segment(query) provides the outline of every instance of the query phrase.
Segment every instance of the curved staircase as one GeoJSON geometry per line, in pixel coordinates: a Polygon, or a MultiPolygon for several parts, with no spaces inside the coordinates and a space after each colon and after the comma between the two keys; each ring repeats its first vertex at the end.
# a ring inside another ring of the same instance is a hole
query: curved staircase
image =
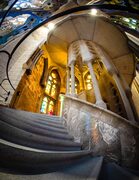
{"type": "Polygon", "coordinates": [[[85,180],[94,179],[104,180],[131,179],[138,179],[138,172],[130,170],[125,169],[113,163],[105,163],[102,156],[93,157],[91,150],[83,150],[81,143],[74,142],[74,138],[68,134],[66,127],[64,126],[62,118],[55,116],[51,116],[40,114],[27,112],[8,108],[0,107],[0,171],[0,180],[43,180],[50,179],[55,180],[76,179],[87,179],[85,180]]]}

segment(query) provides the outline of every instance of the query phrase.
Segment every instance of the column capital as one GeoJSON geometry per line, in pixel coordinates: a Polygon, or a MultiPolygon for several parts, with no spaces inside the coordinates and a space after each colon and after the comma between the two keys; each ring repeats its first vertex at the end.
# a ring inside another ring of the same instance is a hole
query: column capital
{"type": "Polygon", "coordinates": [[[95,60],[96,59],[91,59],[88,61],[83,61],[88,65],[92,65],[93,67],[93,64],[95,60]]]}
{"type": "Polygon", "coordinates": [[[91,65],[94,60],[95,59],[93,59],[89,59],[91,60],[83,61],[87,64],[91,63],[91,65]]]}

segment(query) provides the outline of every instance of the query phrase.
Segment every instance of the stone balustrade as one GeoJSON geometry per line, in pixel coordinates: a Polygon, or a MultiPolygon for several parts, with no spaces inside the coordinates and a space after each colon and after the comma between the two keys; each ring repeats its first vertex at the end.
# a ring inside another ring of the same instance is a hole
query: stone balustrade
{"type": "Polygon", "coordinates": [[[139,126],[136,125],[116,114],[108,110],[104,109],[80,99],[73,97],[69,96],[65,96],[64,103],[63,113],[63,117],[67,126],[69,133],[74,136],[75,141],[83,143],[83,149],[90,149],[93,151],[93,155],[104,155],[106,160],[115,161],[120,164],[124,166],[134,168],[138,168],[139,158],[139,126]]]}

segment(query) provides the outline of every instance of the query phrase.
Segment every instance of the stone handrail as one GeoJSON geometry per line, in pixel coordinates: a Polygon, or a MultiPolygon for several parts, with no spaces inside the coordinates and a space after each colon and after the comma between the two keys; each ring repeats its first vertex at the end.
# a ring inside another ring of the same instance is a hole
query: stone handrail
{"type": "Polygon", "coordinates": [[[75,141],[81,142],[84,149],[90,148],[93,152],[94,155],[105,155],[106,159],[111,161],[115,161],[124,166],[134,168],[138,168],[137,164],[139,163],[139,127],[131,122],[116,114],[108,110],[99,107],[95,105],[74,97],[66,96],[65,95],[63,113],[63,117],[67,126],[69,133],[74,136],[75,141]]]}

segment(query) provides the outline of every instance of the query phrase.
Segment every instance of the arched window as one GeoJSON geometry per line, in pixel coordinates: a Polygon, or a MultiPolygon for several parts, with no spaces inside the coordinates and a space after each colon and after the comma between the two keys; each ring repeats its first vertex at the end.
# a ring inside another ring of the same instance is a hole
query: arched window
{"type": "Polygon", "coordinates": [[[41,108],[41,112],[44,113],[46,113],[47,109],[48,102],[48,98],[46,96],[43,100],[41,108]]]}
{"type": "Polygon", "coordinates": [[[59,92],[59,82],[60,78],[58,72],[55,70],[53,70],[49,76],[48,79],[45,91],[46,93],[47,94],[53,98],[56,99],[59,92]]]}
{"type": "MultiPolygon", "coordinates": [[[[75,93],[78,94],[79,92],[79,87],[80,89],[79,85],[79,81],[75,76],[75,93]]],[[[71,94],[71,78],[70,80],[70,85],[69,90],[71,94]]]]}
{"type": "Polygon", "coordinates": [[[85,75],[85,82],[86,90],[89,90],[93,88],[92,83],[91,75],[88,73],[85,75]]]}
{"type": "Polygon", "coordinates": [[[49,101],[48,112],[49,114],[53,114],[54,110],[54,101],[52,100],[49,101]]]}
{"type": "Polygon", "coordinates": [[[52,70],[50,74],[49,75],[46,85],[45,92],[45,96],[42,103],[41,110],[42,113],[53,114],[55,114],[56,110],[55,109],[57,102],[60,90],[60,77],[57,71],[58,70],[52,70]]]}

